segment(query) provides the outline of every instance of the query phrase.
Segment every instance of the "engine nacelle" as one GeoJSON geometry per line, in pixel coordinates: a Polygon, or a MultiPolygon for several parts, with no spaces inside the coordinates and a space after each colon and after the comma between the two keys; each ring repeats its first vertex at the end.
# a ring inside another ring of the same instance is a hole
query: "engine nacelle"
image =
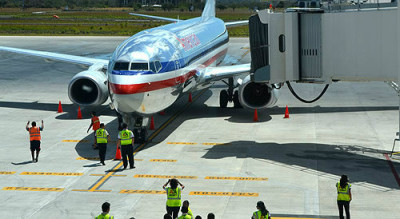
{"type": "Polygon", "coordinates": [[[102,66],[93,66],[85,71],[80,72],[72,78],[69,84],[68,91],[69,97],[72,102],[84,106],[95,106],[103,104],[108,98],[108,86],[107,78],[105,74],[102,70],[102,66]]]}
{"type": "Polygon", "coordinates": [[[276,103],[278,96],[278,90],[272,87],[266,83],[256,83],[251,81],[250,76],[246,76],[240,83],[239,90],[239,100],[241,105],[247,108],[254,109],[263,109],[272,106],[276,103]]]}

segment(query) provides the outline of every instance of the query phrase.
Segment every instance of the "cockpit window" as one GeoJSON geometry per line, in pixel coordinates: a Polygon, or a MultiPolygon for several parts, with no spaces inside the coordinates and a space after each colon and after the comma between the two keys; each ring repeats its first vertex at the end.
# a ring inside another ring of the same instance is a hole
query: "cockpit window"
{"type": "Polygon", "coordinates": [[[116,62],[114,66],[114,70],[129,70],[129,62],[116,62]]]}
{"type": "Polygon", "coordinates": [[[130,70],[146,70],[150,69],[148,67],[148,63],[131,63],[131,67],[130,70]]]}
{"type": "Polygon", "coordinates": [[[156,62],[151,62],[150,64],[150,68],[153,72],[157,73],[161,70],[161,66],[162,67],[160,62],[158,61],[154,61],[156,62]]]}

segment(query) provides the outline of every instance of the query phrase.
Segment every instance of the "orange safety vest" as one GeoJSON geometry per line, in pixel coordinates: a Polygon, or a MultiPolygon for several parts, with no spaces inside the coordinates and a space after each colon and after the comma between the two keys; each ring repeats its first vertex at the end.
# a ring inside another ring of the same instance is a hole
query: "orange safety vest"
{"type": "Polygon", "coordinates": [[[93,116],[92,119],[93,126],[93,130],[95,131],[100,128],[100,122],[98,117],[97,116],[93,116]]]}
{"type": "Polygon", "coordinates": [[[38,140],[39,141],[41,140],[40,129],[39,127],[32,127],[29,129],[30,137],[30,141],[38,140]]]}

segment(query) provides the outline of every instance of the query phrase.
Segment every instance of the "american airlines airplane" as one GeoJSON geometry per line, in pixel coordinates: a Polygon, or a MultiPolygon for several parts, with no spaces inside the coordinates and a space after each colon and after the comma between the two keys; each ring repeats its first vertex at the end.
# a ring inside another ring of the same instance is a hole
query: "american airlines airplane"
{"type": "Polygon", "coordinates": [[[228,33],[226,28],[231,26],[246,25],[249,21],[225,22],[215,17],[215,0],[208,0],[201,17],[183,20],[131,13],[132,15],[164,20],[173,23],[139,32],[126,40],[115,50],[110,60],[92,58],[48,52],[14,48],[0,46],[0,51],[5,51],[35,56],[89,66],[88,70],[79,73],[70,80],[68,91],[69,97],[73,103],[83,106],[94,106],[103,104],[110,97],[112,107],[117,111],[119,123],[126,122],[131,125],[140,123],[139,133],[146,133],[147,122],[141,122],[150,116],[165,109],[174,103],[181,94],[208,88],[216,81],[229,78],[228,89],[220,92],[220,106],[224,109],[229,101],[233,101],[236,107],[240,105],[252,109],[261,109],[275,104],[277,97],[277,91],[272,85],[250,82],[250,64],[244,64],[229,66],[218,66],[223,60],[227,52],[229,39],[228,33]],[[241,75],[235,84],[233,77],[241,75]],[[237,91],[233,92],[236,87],[237,91]]]}

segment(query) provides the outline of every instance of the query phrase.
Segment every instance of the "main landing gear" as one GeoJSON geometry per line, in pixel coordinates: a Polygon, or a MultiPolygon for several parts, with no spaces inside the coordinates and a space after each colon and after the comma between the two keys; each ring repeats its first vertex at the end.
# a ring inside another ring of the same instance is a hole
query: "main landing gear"
{"type": "Polygon", "coordinates": [[[234,105],[234,108],[240,108],[242,107],[239,100],[239,94],[237,90],[234,92],[233,93],[234,87],[233,78],[229,78],[227,84],[224,80],[223,82],[228,85],[228,89],[226,90],[221,90],[220,93],[220,100],[219,100],[221,109],[222,108],[226,108],[228,103],[233,101],[234,105]]]}

